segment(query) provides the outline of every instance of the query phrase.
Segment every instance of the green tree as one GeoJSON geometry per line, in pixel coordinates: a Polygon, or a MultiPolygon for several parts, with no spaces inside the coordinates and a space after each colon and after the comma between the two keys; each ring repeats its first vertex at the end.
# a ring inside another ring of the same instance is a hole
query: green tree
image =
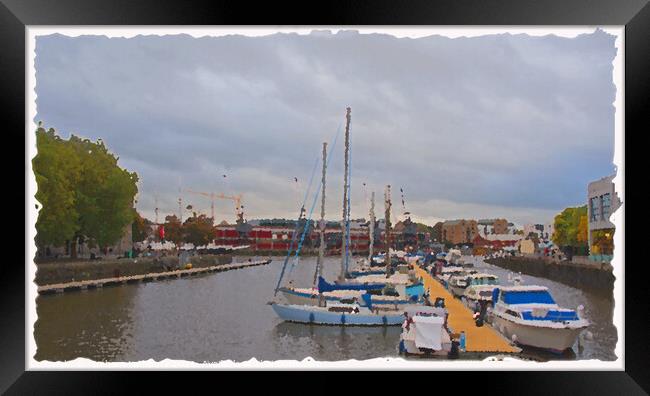
{"type": "Polygon", "coordinates": [[[198,216],[194,212],[194,215],[186,220],[183,225],[183,242],[192,243],[195,247],[207,245],[215,238],[215,228],[213,223],[213,219],[202,214],[198,216]]]}
{"type": "Polygon", "coordinates": [[[110,153],[101,140],[95,142],[72,135],[68,140],[61,139],[53,129],[46,130],[40,125],[36,132],[38,153],[33,160],[33,166],[38,188],[36,198],[42,205],[37,222],[37,243],[44,246],[49,244],[60,246],[67,241],[72,243],[71,255],[76,257],[76,242],[81,239],[87,240],[91,246],[99,245],[102,249],[115,243],[123,236],[126,228],[133,220],[133,201],[137,191],[138,175],[119,167],[117,157],[110,153]]]}
{"type": "Polygon", "coordinates": [[[40,246],[50,245],[61,246],[72,240],[80,229],[78,209],[76,203],[76,185],[80,177],[81,169],[80,161],[72,147],[55,134],[54,129],[46,130],[39,126],[36,135],[37,154],[32,161],[37,187],[35,197],[40,204],[40,208],[36,224],[36,243],[40,246]]]}
{"type": "Polygon", "coordinates": [[[555,231],[552,237],[553,242],[557,245],[565,248],[570,257],[574,252],[577,248],[586,249],[586,237],[583,241],[583,236],[580,230],[581,219],[587,216],[587,205],[579,207],[567,208],[555,217],[554,226],[555,231]]]}

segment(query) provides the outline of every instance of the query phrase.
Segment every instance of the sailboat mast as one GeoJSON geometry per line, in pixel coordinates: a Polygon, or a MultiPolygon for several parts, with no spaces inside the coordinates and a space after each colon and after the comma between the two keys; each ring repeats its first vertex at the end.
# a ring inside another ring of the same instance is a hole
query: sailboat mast
{"type": "Polygon", "coordinates": [[[386,277],[388,278],[390,275],[391,262],[390,253],[390,235],[391,229],[390,212],[391,208],[390,189],[390,185],[387,185],[385,192],[385,237],[386,253],[385,257],[386,263],[386,277]]]}
{"type": "Polygon", "coordinates": [[[371,199],[370,214],[369,212],[370,217],[369,232],[369,253],[368,260],[369,264],[372,263],[372,259],[374,252],[374,237],[375,219],[374,206],[375,194],[374,190],[371,194],[371,199]]]}
{"type": "Polygon", "coordinates": [[[327,155],[327,143],[323,142],[322,161],[322,179],[321,183],[322,187],[321,196],[321,215],[319,224],[320,234],[320,240],[319,253],[316,265],[316,270],[314,276],[314,288],[317,284],[317,280],[319,276],[322,277],[322,271],[325,248],[325,230],[326,226],[325,215],[325,197],[326,177],[327,155]]]}
{"type": "Polygon", "coordinates": [[[343,200],[343,211],[341,227],[342,231],[341,265],[341,271],[338,279],[342,282],[345,278],[345,266],[347,254],[347,214],[349,209],[348,206],[348,186],[349,164],[349,129],[351,117],[351,108],[347,107],[346,117],[344,162],[344,177],[343,200]]]}

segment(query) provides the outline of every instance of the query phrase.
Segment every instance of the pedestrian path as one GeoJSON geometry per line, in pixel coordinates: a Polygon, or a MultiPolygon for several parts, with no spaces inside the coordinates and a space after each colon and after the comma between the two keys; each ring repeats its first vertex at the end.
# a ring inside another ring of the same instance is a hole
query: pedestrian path
{"type": "Polygon", "coordinates": [[[522,350],[513,345],[492,327],[486,324],[480,327],[477,327],[474,320],[472,311],[456,298],[425,270],[416,265],[415,268],[417,276],[422,279],[425,287],[432,301],[437,297],[442,297],[445,301],[445,305],[449,313],[448,326],[456,333],[465,332],[466,340],[466,352],[516,353],[522,350]]]}

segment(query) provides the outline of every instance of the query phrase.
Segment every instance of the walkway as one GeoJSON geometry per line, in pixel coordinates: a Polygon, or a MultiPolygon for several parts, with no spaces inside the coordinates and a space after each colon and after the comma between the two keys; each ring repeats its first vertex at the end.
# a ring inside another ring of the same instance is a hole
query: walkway
{"type": "Polygon", "coordinates": [[[519,353],[521,349],[514,346],[492,327],[487,324],[477,327],[473,318],[473,312],[457,299],[435,279],[423,269],[415,266],[417,276],[423,280],[425,288],[428,292],[431,300],[435,300],[436,296],[444,298],[446,307],[449,313],[448,323],[455,334],[464,331],[466,336],[466,352],[514,353],[519,353]]]}

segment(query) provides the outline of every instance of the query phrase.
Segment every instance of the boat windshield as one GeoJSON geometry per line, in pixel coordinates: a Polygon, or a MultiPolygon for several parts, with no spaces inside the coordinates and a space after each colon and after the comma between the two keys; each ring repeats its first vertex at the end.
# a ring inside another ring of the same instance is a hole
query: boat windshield
{"type": "Polygon", "coordinates": [[[550,304],[555,304],[555,302],[550,294],[547,290],[528,290],[524,291],[505,291],[503,295],[503,301],[507,304],[529,304],[533,303],[550,304]]]}

